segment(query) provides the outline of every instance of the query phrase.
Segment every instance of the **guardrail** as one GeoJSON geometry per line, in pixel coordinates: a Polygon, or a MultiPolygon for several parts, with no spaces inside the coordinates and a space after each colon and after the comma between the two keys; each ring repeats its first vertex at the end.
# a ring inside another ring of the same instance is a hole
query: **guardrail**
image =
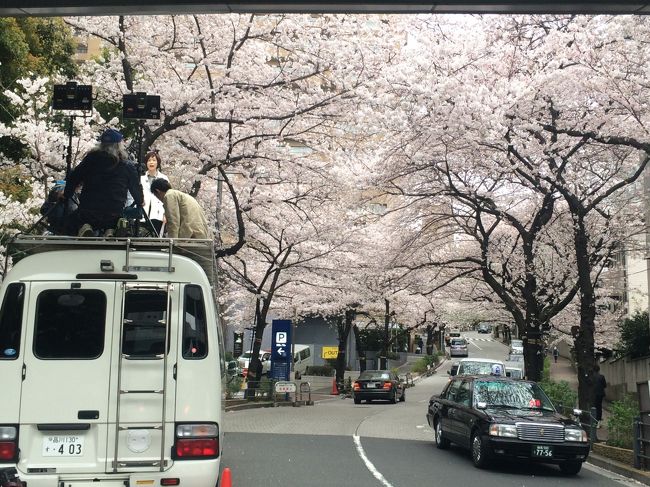
{"type": "Polygon", "coordinates": [[[634,418],[633,428],[634,438],[633,448],[634,454],[634,467],[640,469],[646,470],[648,468],[650,457],[648,454],[650,440],[645,433],[650,427],[650,425],[645,424],[642,419],[642,418],[638,416],[634,418]]]}

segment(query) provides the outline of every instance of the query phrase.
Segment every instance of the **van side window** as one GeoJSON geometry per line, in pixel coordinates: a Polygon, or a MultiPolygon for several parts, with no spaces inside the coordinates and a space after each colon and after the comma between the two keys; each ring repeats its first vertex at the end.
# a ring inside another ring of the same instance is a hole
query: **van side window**
{"type": "Polygon", "coordinates": [[[13,360],[17,359],[20,353],[21,336],[24,296],[24,284],[20,283],[13,283],[8,286],[0,311],[0,359],[13,360]]]}
{"type": "Polygon", "coordinates": [[[122,346],[122,353],[134,358],[151,357],[164,354],[167,332],[167,319],[168,295],[166,291],[158,290],[141,290],[129,290],[125,295],[122,346]]]}
{"type": "Polygon", "coordinates": [[[54,289],[41,292],[38,296],[36,304],[36,320],[34,334],[33,352],[36,357],[42,359],[93,359],[101,356],[104,349],[105,326],[107,301],[105,294],[101,290],[85,289],[54,289]]]}
{"type": "Polygon", "coordinates": [[[182,357],[186,359],[201,359],[207,356],[207,328],[205,307],[201,288],[196,285],[186,285],[184,295],[184,303],[182,347],[182,357]]]}

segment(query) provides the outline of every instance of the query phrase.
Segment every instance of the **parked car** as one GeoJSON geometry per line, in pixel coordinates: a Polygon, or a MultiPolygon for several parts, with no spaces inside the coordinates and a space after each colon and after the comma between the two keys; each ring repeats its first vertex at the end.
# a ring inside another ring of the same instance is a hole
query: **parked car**
{"type": "Polygon", "coordinates": [[[383,399],[388,400],[393,403],[405,401],[405,385],[396,374],[390,371],[380,370],[366,370],[360,373],[358,378],[353,384],[353,398],[355,404],[360,404],[363,399],[369,402],[375,399],[383,399]]]}
{"type": "Polygon", "coordinates": [[[524,369],[520,363],[509,363],[505,362],[505,371],[506,377],[509,377],[513,379],[525,379],[524,369]]]}
{"type": "Polygon", "coordinates": [[[524,350],[523,341],[519,339],[513,339],[511,340],[510,349],[510,354],[523,354],[524,350]]]}
{"type": "Polygon", "coordinates": [[[460,356],[461,357],[468,357],[468,343],[466,339],[462,338],[453,338],[450,340],[449,351],[449,356],[452,357],[460,356]]]}
{"type": "MultiPolygon", "coordinates": [[[[247,351],[238,357],[237,361],[241,370],[241,374],[244,378],[247,376],[250,360],[252,356],[252,351],[247,351]]],[[[271,361],[271,352],[267,350],[260,350],[259,356],[262,364],[262,375],[268,374],[270,370],[271,361]]]]}
{"type": "Polygon", "coordinates": [[[477,332],[480,333],[487,333],[487,334],[491,333],[491,325],[487,323],[481,323],[478,325],[477,332]]]}
{"type": "Polygon", "coordinates": [[[508,357],[507,362],[519,362],[523,363],[524,362],[524,358],[523,354],[510,354],[508,357]]]}
{"type": "Polygon", "coordinates": [[[486,375],[505,376],[505,367],[504,362],[495,359],[475,358],[464,358],[459,361],[459,365],[457,375],[486,375]]]}
{"type": "MultiPolygon", "coordinates": [[[[486,467],[493,460],[504,458],[526,459],[536,462],[557,464],[563,473],[573,476],[579,472],[589,453],[589,445],[587,435],[578,422],[559,414],[541,388],[534,382],[487,376],[457,376],[450,381],[440,394],[431,397],[426,414],[429,425],[433,428],[436,446],[441,449],[447,448],[451,442],[469,450],[475,467],[486,467]]],[[[582,413],[578,410],[574,410],[576,416],[582,413]]]]}
{"type": "Polygon", "coordinates": [[[457,338],[461,337],[461,335],[460,331],[448,331],[445,336],[445,345],[449,347],[452,338],[457,338]]]}

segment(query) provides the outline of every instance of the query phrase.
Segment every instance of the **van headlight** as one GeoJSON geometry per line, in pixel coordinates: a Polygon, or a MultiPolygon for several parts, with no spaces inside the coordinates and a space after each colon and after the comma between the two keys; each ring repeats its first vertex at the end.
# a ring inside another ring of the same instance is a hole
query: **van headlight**
{"type": "Polygon", "coordinates": [[[576,428],[565,428],[565,441],[580,442],[588,442],[588,438],[587,434],[584,430],[576,428]]]}
{"type": "Polygon", "coordinates": [[[489,436],[509,437],[516,438],[517,436],[516,426],[511,424],[492,424],[489,428],[489,436]]]}

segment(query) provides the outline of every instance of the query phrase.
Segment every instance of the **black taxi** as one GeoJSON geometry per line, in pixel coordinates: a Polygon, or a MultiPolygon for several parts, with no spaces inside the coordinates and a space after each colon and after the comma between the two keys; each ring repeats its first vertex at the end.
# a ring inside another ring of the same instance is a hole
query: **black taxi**
{"type": "Polygon", "coordinates": [[[587,434],[579,423],[558,413],[549,398],[536,382],[517,380],[496,376],[458,376],[451,379],[440,394],[430,397],[427,413],[428,424],[433,428],[437,448],[444,449],[452,442],[471,451],[472,462],[479,468],[487,466],[491,461],[500,458],[518,458],[545,463],[557,464],[563,473],[573,476],[579,472],[589,453],[589,446],[587,434]]]}

